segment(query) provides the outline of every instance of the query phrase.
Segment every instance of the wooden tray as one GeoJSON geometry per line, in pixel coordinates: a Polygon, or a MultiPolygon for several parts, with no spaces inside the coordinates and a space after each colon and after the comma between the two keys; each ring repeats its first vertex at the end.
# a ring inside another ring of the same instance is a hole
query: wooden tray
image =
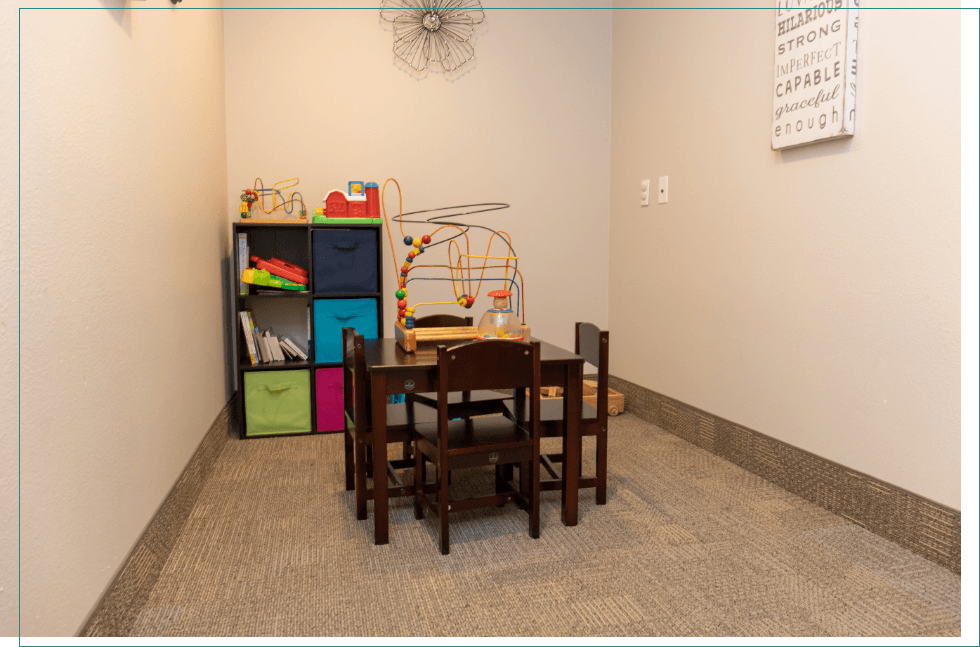
{"type": "Polygon", "coordinates": [[[305,225],[309,224],[309,221],[305,219],[295,218],[283,219],[261,218],[241,218],[239,223],[246,224],[274,224],[297,225],[305,225]]]}
{"type": "MultiPolygon", "coordinates": [[[[610,388],[608,394],[608,414],[613,416],[618,415],[624,411],[625,400],[624,395],[610,388]]],[[[583,401],[589,403],[594,409],[598,407],[597,383],[595,381],[583,380],[583,401]]],[[[563,389],[560,387],[541,387],[541,399],[543,400],[563,398],[563,389]]]]}

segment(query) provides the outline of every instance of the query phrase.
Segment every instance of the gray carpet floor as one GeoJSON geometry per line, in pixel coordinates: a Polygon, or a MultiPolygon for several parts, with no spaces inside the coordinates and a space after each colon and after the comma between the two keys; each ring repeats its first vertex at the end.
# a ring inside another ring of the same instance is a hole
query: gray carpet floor
{"type": "MultiPolygon", "coordinates": [[[[579,526],[566,528],[559,519],[559,492],[543,493],[541,538],[528,538],[526,515],[515,507],[463,512],[451,518],[451,555],[440,556],[434,517],[416,522],[409,497],[391,501],[391,544],[373,545],[373,511],[366,522],[354,519],[354,495],[343,488],[343,438],[339,435],[228,441],[132,631],[138,636],[960,636],[960,576],[793,495],[628,413],[611,419],[608,505],[595,506],[593,490],[582,490],[579,526]]],[[[489,484],[489,473],[479,471],[467,477],[454,475],[453,488],[467,489],[489,484]]],[[[594,456],[591,439],[586,439],[586,461],[594,456]]]]}

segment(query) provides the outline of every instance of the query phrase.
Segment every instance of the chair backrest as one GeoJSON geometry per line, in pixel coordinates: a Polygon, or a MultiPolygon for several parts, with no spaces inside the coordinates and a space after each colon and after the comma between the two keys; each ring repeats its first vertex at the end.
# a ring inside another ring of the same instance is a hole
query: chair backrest
{"type": "Polygon", "coordinates": [[[575,353],[583,357],[585,361],[597,367],[598,372],[597,381],[597,410],[601,420],[606,419],[608,412],[608,386],[609,364],[609,331],[602,331],[592,323],[576,322],[575,353]]]}
{"type": "Polygon", "coordinates": [[[473,324],[473,317],[463,317],[447,314],[433,314],[422,317],[416,318],[414,322],[414,327],[419,328],[448,327],[471,327],[473,324]]]}
{"type": "Polygon", "coordinates": [[[531,413],[535,431],[540,419],[540,343],[502,340],[466,342],[450,348],[443,345],[437,346],[438,370],[438,410],[441,430],[443,424],[448,418],[448,392],[469,391],[484,389],[531,389],[531,413]]]}
{"type": "Polygon", "coordinates": [[[366,368],[364,354],[364,339],[354,328],[346,327],[342,330],[343,340],[344,410],[345,415],[355,426],[359,426],[363,431],[368,424],[366,400],[367,391],[366,378],[366,368]]]}

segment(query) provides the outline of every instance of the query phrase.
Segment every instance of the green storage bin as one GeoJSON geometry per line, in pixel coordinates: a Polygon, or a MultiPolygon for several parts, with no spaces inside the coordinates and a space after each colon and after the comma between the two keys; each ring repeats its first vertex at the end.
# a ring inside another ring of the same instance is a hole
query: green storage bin
{"type": "Polygon", "coordinates": [[[244,374],[244,400],[246,436],[303,433],[312,431],[311,414],[310,383],[309,370],[296,370],[294,371],[249,371],[244,374]]]}

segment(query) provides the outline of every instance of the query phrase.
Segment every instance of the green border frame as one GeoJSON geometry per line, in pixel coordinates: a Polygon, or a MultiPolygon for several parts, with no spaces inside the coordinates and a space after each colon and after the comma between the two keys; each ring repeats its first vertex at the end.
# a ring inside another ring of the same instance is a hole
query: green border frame
{"type": "MultiPolygon", "coordinates": [[[[961,544],[971,549],[961,551],[962,609],[975,611],[962,614],[962,632],[959,638],[569,638],[180,638],[40,638],[0,637],[0,647],[19,645],[31,647],[72,645],[460,645],[820,645],[980,645],[977,614],[978,602],[977,535],[980,458],[979,432],[980,357],[978,304],[980,300],[980,204],[978,187],[980,180],[980,104],[978,97],[980,74],[980,0],[965,0],[961,5],[961,227],[962,290],[961,294],[962,354],[961,383],[961,466],[969,468],[961,470],[962,511],[961,544]]],[[[18,97],[17,268],[21,274],[20,116],[21,70],[20,49],[21,11],[36,9],[106,9],[97,7],[55,7],[18,7],[17,23],[18,49],[17,93],[18,97]]],[[[17,364],[18,564],[22,534],[19,477],[21,460],[20,395],[22,358],[20,353],[21,327],[21,289],[18,281],[17,296],[17,364]]],[[[561,10],[555,7],[483,7],[487,10],[519,9],[561,10]]],[[[18,576],[18,633],[20,628],[22,582],[18,576]]],[[[171,7],[137,7],[126,5],[124,9],[145,10],[167,10],[171,7]]],[[[214,10],[209,7],[183,7],[179,9],[214,10]]],[[[767,9],[772,7],[744,7],[751,9],[767,9]]],[[[705,7],[676,7],[690,9],[705,7]]]]}

